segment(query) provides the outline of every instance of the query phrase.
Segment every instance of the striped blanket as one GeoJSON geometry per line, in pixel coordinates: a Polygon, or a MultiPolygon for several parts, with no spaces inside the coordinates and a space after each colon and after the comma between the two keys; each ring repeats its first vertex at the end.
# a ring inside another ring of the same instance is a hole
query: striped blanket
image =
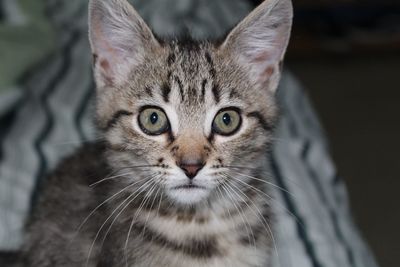
{"type": "MultiPolygon", "coordinates": [[[[45,4],[47,18],[57,33],[58,46],[51,55],[40,61],[23,78],[18,80],[18,86],[23,88],[17,96],[9,97],[10,92],[0,94],[0,195],[0,251],[17,251],[23,241],[23,227],[31,206],[37,195],[37,185],[47,172],[53,168],[64,156],[73,152],[81,143],[96,139],[96,131],[92,124],[94,85],[91,74],[91,63],[87,35],[87,0],[36,0],[45,4]]],[[[377,267],[375,261],[353,222],[343,181],[338,176],[330,157],[323,131],[313,110],[300,85],[290,73],[284,73],[278,96],[283,115],[276,133],[276,142],[272,151],[271,168],[276,184],[280,187],[274,191],[274,208],[278,218],[275,237],[276,247],[274,266],[279,267],[377,267]]],[[[220,36],[251,10],[250,2],[245,0],[138,0],[131,1],[159,36],[179,35],[189,30],[196,38],[211,38],[220,36]]],[[[2,9],[2,15],[8,10],[2,9]]]]}

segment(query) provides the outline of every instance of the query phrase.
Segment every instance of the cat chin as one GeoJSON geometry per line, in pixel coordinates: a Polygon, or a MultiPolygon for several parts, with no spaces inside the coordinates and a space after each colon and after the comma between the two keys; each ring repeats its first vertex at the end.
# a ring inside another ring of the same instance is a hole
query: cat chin
{"type": "Polygon", "coordinates": [[[180,205],[195,205],[200,203],[207,199],[209,196],[209,192],[207,189],[203,188],[198,188],[190,189],[182,188],[180,189],[172,189],[168,190],[167,194],[172,200],[180,205]]]}

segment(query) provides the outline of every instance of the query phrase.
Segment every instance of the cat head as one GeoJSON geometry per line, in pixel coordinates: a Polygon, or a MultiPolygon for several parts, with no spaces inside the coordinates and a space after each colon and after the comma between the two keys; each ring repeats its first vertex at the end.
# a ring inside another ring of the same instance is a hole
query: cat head
{"type": "Polygon", "coordinates": [[[243,187],[243,183],[249,183],[254,172],[266,166],[265,155],[271,142],[273,125],[277,116],[274,94],[279,82],[281,64],[289,39],[292,17],[292,8],[290,0],[266,0],[230,32],[222,43],[216,44],[205,42],[162,42],[157,39],[143,20],[126,0],[90,0],[89,35],[94,61],[94,73],[97,86],[97,122],[108,143],[110,166],[124,173],[129,183],[137,183],[136,189],[144,191],[153,196],[161,193],[176,204],[191,205],[209,200],[229,186],[243,187]]]}

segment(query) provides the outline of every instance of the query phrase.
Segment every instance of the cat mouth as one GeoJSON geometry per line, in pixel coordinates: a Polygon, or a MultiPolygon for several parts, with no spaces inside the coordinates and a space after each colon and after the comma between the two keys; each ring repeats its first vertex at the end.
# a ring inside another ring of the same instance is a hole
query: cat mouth
{"type": "Polygon", "coordinates": [[[188,184],[187,184],[176,186],[171,189],[176,190],[189,190],[202,189],[206,189],[205,187],[197,185],[190,183],[188,184]]]}

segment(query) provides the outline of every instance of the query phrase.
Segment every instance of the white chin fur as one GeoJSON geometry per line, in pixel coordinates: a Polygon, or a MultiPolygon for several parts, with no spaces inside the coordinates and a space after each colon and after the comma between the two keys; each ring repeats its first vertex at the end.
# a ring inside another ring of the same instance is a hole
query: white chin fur
{"type": "Polygon", "coordinates": [[[167,195],[173,200],[180,204],[187,205],[193,205],[198,203],[206,199],[209,195],[209,191],[206,189],[201,189],[198,188],[194,189],[171,189],[167,191],[167,195]]]}

